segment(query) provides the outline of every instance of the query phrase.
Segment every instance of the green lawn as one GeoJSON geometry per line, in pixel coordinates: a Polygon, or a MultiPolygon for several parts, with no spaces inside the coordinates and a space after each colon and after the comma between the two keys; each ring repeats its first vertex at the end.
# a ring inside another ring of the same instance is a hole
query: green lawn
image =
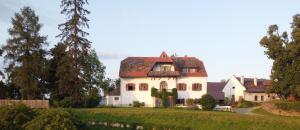
{"type": "Polygon", "coordinates": [[[196,130],[200,129],[225,130],[225,129],[232,130],[244,130],[248,129],[255,130],[279,130],[286,129],[295,130],[300,129],[300,118],[266,115],[254,116],[242,115],[233,113],[225,112],[209,112],[197,110],[171,109],[140,108],[97,108],[93,109],[71,109],[77,115],[80,120],[85,121],[98,121],[117,122],[133,124],[139,124],[147,126],[154,126],[167,128],[178,129],[191,129],[196,130]]]}

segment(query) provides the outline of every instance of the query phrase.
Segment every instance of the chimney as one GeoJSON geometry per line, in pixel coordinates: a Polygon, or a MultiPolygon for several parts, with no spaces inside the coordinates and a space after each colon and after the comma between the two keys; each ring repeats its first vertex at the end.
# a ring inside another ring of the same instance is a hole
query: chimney
{"type": "Polygon", "coordinates": [[[254,80],[254,85],[256,88],[257,84],[257,78],[255,76],[253,82],[254,80]]]}
{"type": "Polygon", "coordinates": [[[241,84],[244,85],[244,76],[241,76],[240,79],[241,84]]]}

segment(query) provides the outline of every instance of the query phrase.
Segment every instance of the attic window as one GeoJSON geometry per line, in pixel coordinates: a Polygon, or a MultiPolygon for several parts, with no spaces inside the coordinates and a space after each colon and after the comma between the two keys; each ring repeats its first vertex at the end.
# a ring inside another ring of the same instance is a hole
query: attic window
{"type": "Polygon", "coordinates": [[[166,55],[162,55],[163,59],[166,59],[168,57],[166,55]]]}

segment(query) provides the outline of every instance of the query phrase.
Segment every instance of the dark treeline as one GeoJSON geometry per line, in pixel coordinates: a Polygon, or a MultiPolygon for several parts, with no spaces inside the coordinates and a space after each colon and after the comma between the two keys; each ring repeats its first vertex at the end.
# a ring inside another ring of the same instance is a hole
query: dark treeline
{"type": "Polygon", "coordinates": [[[39,22],[39,18],[35,11],[29,7],[22,8],[20,12],[17,12],[11,20],[12,27],[7,30],[10,36],[1,48],[1,56],[3,56],[5,68],[1,75],[6,79],[0,82],[0,99],[43,99],[50,98],[52,106],[63,107],[93,107],[98,105],[101,99],[99,89],[108,92],[116,85],[113,80],[105,78],[105,66],[99,60],[95,50],[91,48],[91,42],[86,38],[89,34],[86,30],[89,28],[87,15],[91,13],[84,6],[88,4],[88,0],[61,0],[61,14],[66,17],[66,21],[57,26],[61,33],[56,36],[61,40],[52,49],[48,50],[46,48],[48,45],[47,36],[40,33],[42,26],[39,22]]]}

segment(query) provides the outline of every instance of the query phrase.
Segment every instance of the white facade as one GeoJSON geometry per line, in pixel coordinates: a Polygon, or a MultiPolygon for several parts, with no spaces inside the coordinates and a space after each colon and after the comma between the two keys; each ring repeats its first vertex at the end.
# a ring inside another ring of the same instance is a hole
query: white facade
{"type": "Polygon", "coordinates": [[[235,101],[237,101],[241,98],[244,98],[244,93],[246,90],[246,88],[240,83],[241,82],[237,80],[235,76],[231,76],[230,78],[223,89],[223,90],[225,97],[229,98],[231,100],[234,96],[235,101]]]}
{"type": "Polygon", "coordinates": [[[259,102],[270,101],[278,98],[277,97],[275,94],[259,93],[251,93],[245,92],[244,94],[244,98],[246,101],[259,102]]]}
{"type": "MultiPolygon", "coordinates": [[[[270,94],[263,92],[248,92],[246,91],[246,87],[243,85],[244,81],[244,77],[240,77],[240,82],[235,76],[231,76],[231,77],[227,82],[223,90],[225,97],[229,98],[231,101],[233,97],[235,102],[236,102],[242,99],[247,100],[245,101],[260,102],[269,101],[277,98],[278,97],[274,94],[270,94]]],[[[258,81],[257,80],[256,78],[253,78],[253,82],[254,86],[253,87],[257,86],[258,81]]]]}
{"type": "Polygon", "coordinates": [[[160,88],[160,83],[164,81],[167,82],[167,90],[170,91],[177,86],[178,83],[183,83],[187,85],[187,90],[183,91],[178,91],[178,99],[186,99],[190,98],[194,99],[196,98],[200,98],[205,94],[207,93],[207,78],[205,77],[194,77],[174,78],[151,78],[147,77],[149,78],[121,78],[121,97],[120,95],[121,100],[118,105],[119,106],[128,106],[134,102],[132,101],[135,101],[144,102],[146,107],[155,107],[155,100],[152,96],[151,98],[151,88],[161,89],[160,88]],[[192,88],[192,84],[195,84],[193,83],[198,83],[202,84],[202,90],[200,91],[193,91],[192,88]],[[148,90],[146,91],[140,91],[138,87],[140,83],[147,83],[148,85],[148,90]],[[127,91],[126,89],[126,85],[128,84],[132,84],[132,83],[136,85],[136,87],[134,91],[127,91]]]}
{"type": "MultiPolygon", "coordinates": [[[[165,89],[170,92],[176,87],[178,94],[178,98],[181,104],[186,99],[197,99],[201,98],[205,94],[207,94],[207,74],[203,62],[198,59],[194,57],[174,57],[176,56],[170,57],[164,52],[158,57],[129,57],[125,59],[121,62],[120,71],[120,87],[119,91],[114,91],[114,94],[108,94],[107,99],[107,105],[126,106],[132,106],[134,101],[137,101],[141,103],[144,103],[146,107],[152,107],[159,106],[160,102],[151,96],[151,89],[155,87],[158,91],[165,89]],[[115,100],[115,96],[119,96],[119,100],[115,100]]],[[[171,106],[174,104],[173,100],[168,100],[171,106]]]]}

